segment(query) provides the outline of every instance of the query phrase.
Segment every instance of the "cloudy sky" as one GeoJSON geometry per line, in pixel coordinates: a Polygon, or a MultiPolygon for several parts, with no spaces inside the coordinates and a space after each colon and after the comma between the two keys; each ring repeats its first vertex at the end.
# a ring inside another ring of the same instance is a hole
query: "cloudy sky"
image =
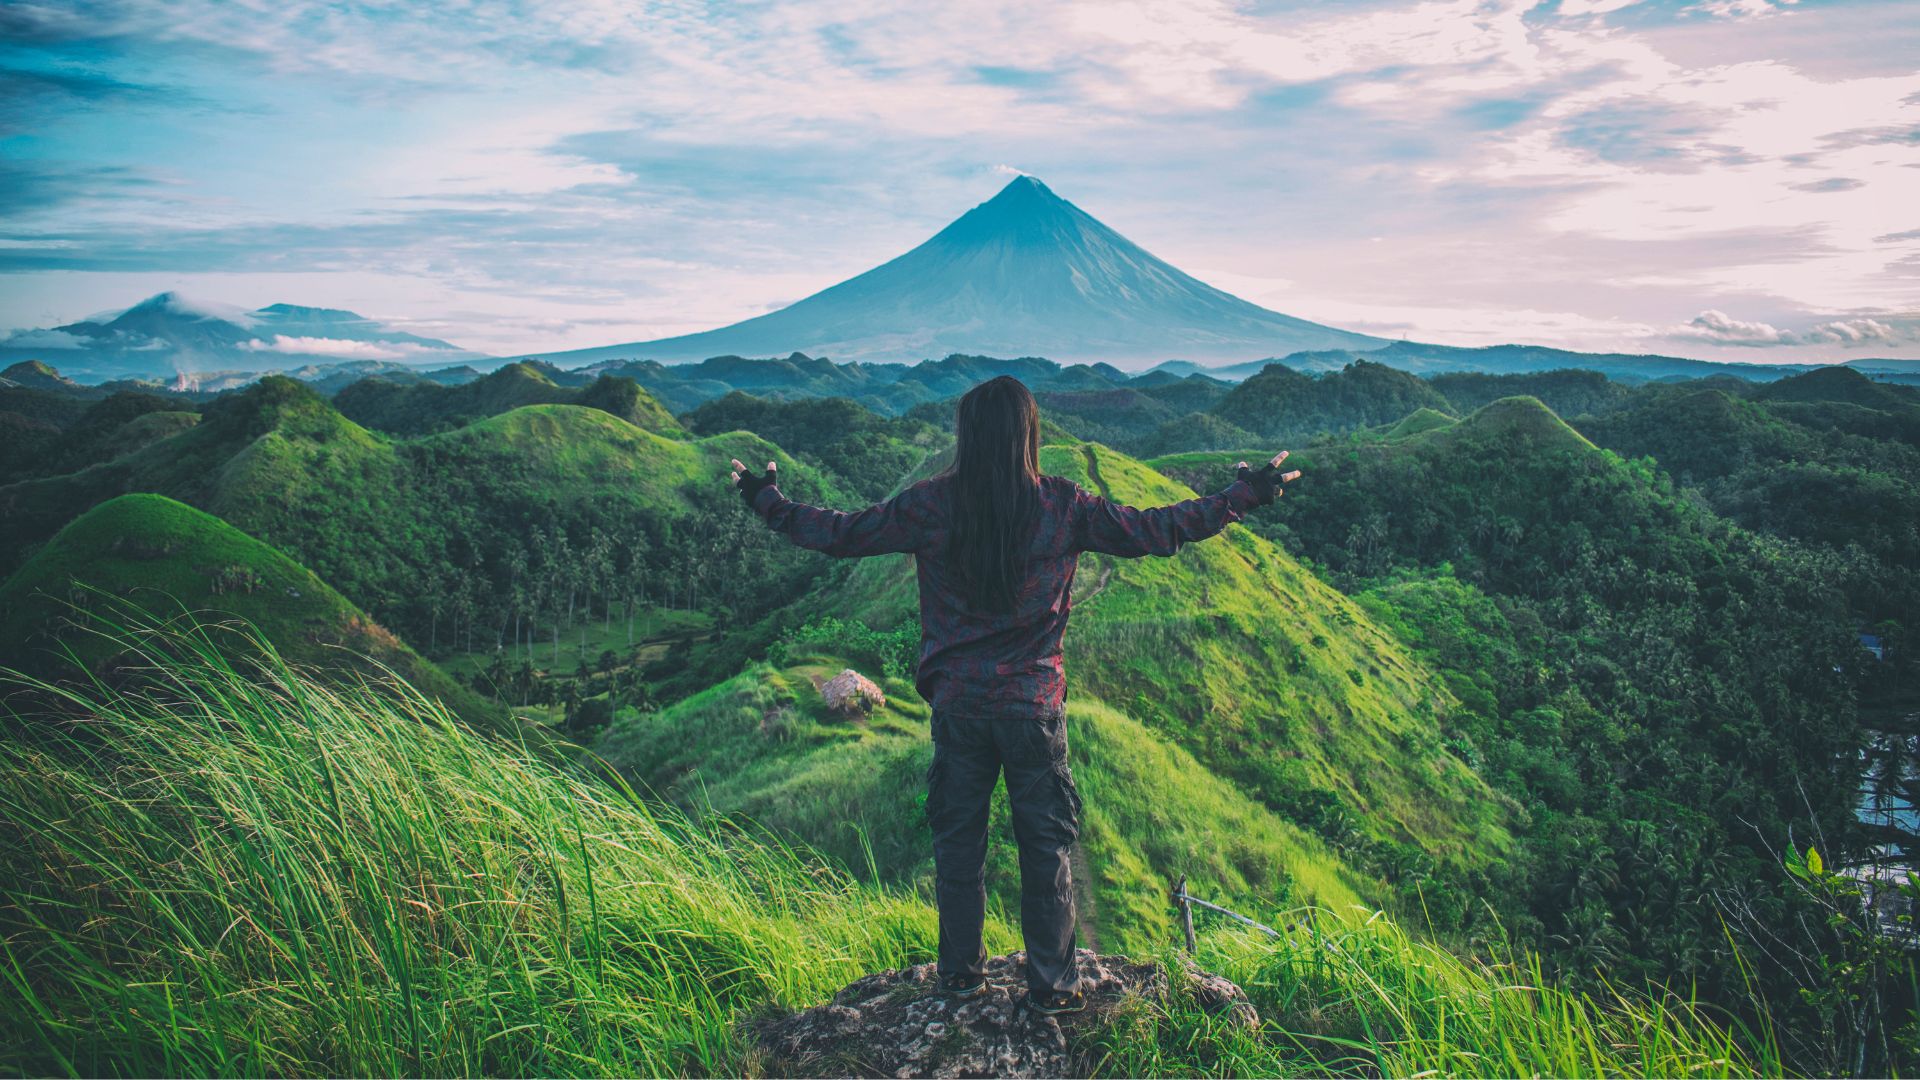
{"type": "Polygon", "coordinates": [[[0,327],[53,326],[168,289],[249,307],[280,301],[346,308],[495,354],[601,345],[705,329],[773,309],[900,253],[1025,171],[1158,255],[1214,284],[1286,313],[1380,335],[1465,345],[1511,341],[1760,361],[1920,355],[1920,4],[1905,0],[1440,0],[1419,3],[827,2],[690,4],[571,0],[381,3],[8,0],[0,15],[0,327]]]}

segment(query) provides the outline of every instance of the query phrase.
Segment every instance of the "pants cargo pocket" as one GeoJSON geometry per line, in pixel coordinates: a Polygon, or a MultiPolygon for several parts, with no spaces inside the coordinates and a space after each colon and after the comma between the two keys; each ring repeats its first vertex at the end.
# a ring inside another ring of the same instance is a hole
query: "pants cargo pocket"
{"type": "Polygon", "coordinates": [[[1053,761],[1050,772],[1056,789],[1054,813],[1056,823],[1065,835],[1069,844],[1078,839],[1083,806],[1067,761],[1063,756],[1053,761]]]}

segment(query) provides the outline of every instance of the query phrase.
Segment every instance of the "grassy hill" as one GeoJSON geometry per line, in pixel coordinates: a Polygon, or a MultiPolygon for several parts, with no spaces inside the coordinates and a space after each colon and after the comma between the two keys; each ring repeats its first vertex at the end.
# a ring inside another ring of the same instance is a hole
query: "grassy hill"
{"type": "Polygon", "coordinates": [[[1434,409],[1422,407],[1396,422],[1381,429],[1374,429],[1383,439],[1401,439],[1449,426],[1457,421],[1454,417],[1434,409]]]}
{"type": "Polygon", "coordinates": [[[1883,410],[1920,408],[1920,389],[1877,382],[1853,368],[1833,366],[1817,369],[1782,379],[1755,390],[1755,397],[1764,401],[1810,403],[1829,402],[1842,403],[1883,410]]]}
{"type": "MultiPolygon", "coordinates": [[[[1856,546],[1894,567],[1920,567],[1913,539],[1920,531],[1920,407],[1907,403],[1905,389],[1873,383],[1852,370],[1838,369],[1784,379],[1745,399],[1716,388],[1645,396],[1632,406],[1579,424],[1595,442],[1629,457],[1651,456],[1681,484],[1696,490],[1715,510],[1753,529],[1843,550],[1856,546]]],[[[1878,581],[1857,596],[1869,621],[1898,617],[1915,599],[1906,585],[1878,581]]]]}
{"type": "MultiPolygon", "coordinates": [[[[1687,1007],[1624,997],[1603,1007],[1555,989],[1537,967],[1480,966],[1415,942],[1386,919],[1347,923],[1288,909],[1388,906],[1441,940],[1498,938],[1479,900],[1519,903],[1565,972],[1590,961],[1622,977],[1697,975],[1732,1002],[1703,893],[1735,884],[1764,893],[1775,867],[1712,822],[1787,820],[1767,792],[1790,792],[1844,740],[1821,703],[1851,634],[1811,626],[1825,594],[1797,556],[1715,523],[1649,468],[1602,451],[1535,400],[1508,398],[1455,422],[1437,410],[1299,453],[1309,475],[1281,505],[1171,560],[1083,559],[1067,641],[1074,762],[1088,811],[1080,875],[1087,929],[1101,947],[1151,952],[1167,940],[1167,877],[1289,927],[1278,944],[1210,933],[1201,952],[1248,982],[1271,1026],[1245,1040],[1177,1008],[1113,1035],[1111,1072],[1444,1072],[1721,1071],[1777,1068],[1765,1037],[1727,1042],[1687,1007]],[[1342,595],[1287,552],[1308,552],[1356,596],[1342,595]]],[[[925,707],[882,660],[914,613],[910,563],[888,558],[832,567],[809,595],[750,627],[690,610],[709,640],[660,661],[704,694],[624,712],[599,747],[626,774],[683,807],[749,817],[771,835],[638,805],[612,785],[527,764],[513,751],[442,732],[435,708],[395,686],[371,695],[316,686],[189,645],[156,668],[172,690],[131,706],[80,704],[121,749],[111,785],[84,747],[44,724],[0,753],[0,787],[20,838],[0,851],[0,942],[11,961],[0,1069],[43,1072],[751,1072],[735,1021],[757,1009],[815,1002],[860,971],[927,957],[932,920],[923,904],[925,707]],[[819,715],[811,681],[846,664],[887,682],[889,709],[854,725],[819,715]],[[763,631],[834,613],[866,622],[850,639],[794,633],[762,664],[763,631]],[[839,871],[787,848],[797,838],[822,847],[839,871]]],[[[523,406],[435,435],[397,439],[354,425],[312,392],[271,381],[211,405],[201,423],[71,476],[0,489],[0,505],[95,503],[0,589],[0,629],[15,626],[15,599],[77,577],[246,615],[293,660],[337,656],[335,641],[378,654],[459,709],[456,688],[281,552],[177,501],[114,489],[152,483],[340,571],[354,599],[451,599],[431,616],[488,640],[502,613],[459,614],[475,583],[557,629],[577,602],[598,629],[632,568],[677,599],[724,589],[779,594],[825,566],[800,552],[786,565],[718,479],[728,457],[780,460],[791,491],[832,505],[858,502],[829,472],[742,431],[672,439],[579,404],[523,406]]],[[[1044,469],[1136,506],[1172,501],[1226,482],[1233,452],[1143,462],[1049,429],[1044,469]]],[[[999,809],[994,874],[1004,907],[1015,875],[999,809]]],[[[1811,777],[1822,803],[1851,790],[1811,777]]]]}
{"type": "MultiPolygon", "coordinates": [[[[743,1021],[767,1011],[816,1004],[859,975],[932,958],[935,913],[916,897],[852,880],[793,849],[645,805],[622,788],[498,741],[476,739],[402,684],[383,692],[323,687],[267,657],[233,659],[193,649],[191,632],[152,694],[80,696],[68,704],[88,725],[27,724],[0,745],[0,805],[7,807],[8,842],[0,845],[0,974],[0,1072],[207,1075],[755,1075],[760,1069],[743,1021]]],[[[1097,1074],[1377,1075],[1448,1074],[1778,1075],[1770,1042],[1727,1027],[1683,1000],[1653,998],[1623,986],[1599,1001],[1558,989],[1527,964],[1476,964],[1414,942],[1385,918],[1335,923],[1301,912],[1283,940],[1264,943],[1202,924],[1201,963],[1226,968],[1247,986],[1266,1024],[1251,1033],[1207,1015],[1184,995],[1092,1034],[1087,1056],[1097,1074]]],[[[1015,944],[1005,923],[990,919],[987,942],[996,953],[1015,944]]]]}
{"type": "MultiPolygon", "coordinates": [[[[1440,722],[1454,703],[1445,687],[1351,600],[1325,585],[1275,544],[1236,527],[1173,558],[1129,560],[1083,555],[1075,584],[1075,617],[1066,639],[1070,698],[1135,727],[1203,765],[1206,785],[1225,781],[1282,821],[1325,839],[1361,878],[1387,876],[1408,903],[1424,890],[1433,901],[1437,925],[1457,927],[1477,917],[1454,886],[1470,875],[1497,871],[1508,845],[1508,806],[1442,746],[1440,722]]],[[[902,555],[837,567],[795,611],[844,617],[882,631],[912,623],[917,603],[911,561],[902,555]]],[[[1042,448],[1042,469],[1134,505],[1157,505],[1192,497],[1192,490],[1098,443],[1055,443],[1042,448]]],[[[1230,458],[1218,462],[1217,486],[1228,479],[1230,458]]]]}
{"type": "MultiPolygon", "coordinates": [[[[780,666],[758,665],[729,681],[657,713],[628,715],[609,729],[594,750],[638,784],[690,810],[734,814],[821,850],[856,872],[875,871],[889,883],[915,886],[931,896],[932,863],[924,823],[925,774],[931,759],[927,707],[904,678],[887,679],[867,661],[843,659],[828,641],[797,648],[780,666]],[[826,713],[813,686],[851,664],[864,669],[886,689],[888,704],[863,721],[847,723],[826,713]]],[[[1205,895],[1231,899],[1263,914],[1305,904],[1350,914],[1357,904],[1377,907],[1389,892],[1384,883],[1353,870],[1324,842],[1251,799],[1162,736],[1116,710],[1081,697],[1070,707],[1073,765],[1085,806],[1079,866],[1083,931],[1103,949],[1148,949],[1165,936],[1165,896],[1172,878],[1187,874],[1205,895]]],[[[989,858],[991,886],[1004,911],[1018,911],[1018,870],[1003,791],[996,795],[989,858]]]]}
{"type": "MultiPolygon", "coordinates": [[[[1714,514],[1646,459],[1627,460],[1589,441],[1534,398],[1497,400],[1450,425],[1396,438],[1347,437],[1303,447],[1292,460],[1305,471],[1276,512],[1251,524],[1310,559],[1331,580],[1375,603],[1464,702],[1443,721],[1444,740],[1525,810],[1511,894],[1532,897],[1508,924],[1530,939],[1565,943],[1556,963],[1649,973],[1683,970],[1711,995],[1737,995],[1747,975],[1726,936],[1712,881],[1738,881],[1786,906],[1776,858],[1762,839],[1819,827],[1836,836],[1850,829],[1861,735],[1851,681],[1860,667],[1856,616],[1846,599],[1859,585],[1860,562],[1755,534],[1714,514]]],[[[1757,416],[1747,402],[1696,390],[1670,402],[1743,425],[1757,416]]],[[[1191,477],[1193,463],[1161,459],[1159,466],[1191,477]]],[[[1650,427],[1686,439],[1678,422],[1650,427]]]]}
{"type": "Polygon", "coordinates": [[[882,499],[901,477],[950,440],[949,425],[908,418],[882,416],[846,398],[767,399],[736,391],[698,406],[682,418],[688,429],[701,436],[750,430],[783,448],[803,461],[825,467],[847,483],[850,494],[868,500],[882,499]]]}
{"type": "Polygon", "coordinates": [[[265,637],[290,661],[317,667],[373,670],[361,658],[386,666],[476,722],[496,723],[504,713],[458,685],[313,574],[280,552],[219,519],[164,496],[135,493],[110,499],[73,521],[0,587],[0,653],[27,670],[64,675],[67,655],[94,671],[113,661],[119,647],[101,632],[128,617],[129,607],[152,612],[157,618],[202,621],[238,617],[265,637]]]}
{"type": "Polygon", "coordinates": [[[1274,363],[1236,386],[1209,409],[1212,413],[1239,427],[1271,439],[1291,440],[1322,433],[1336,433],[1391,423],[1422,407],[1450,413],[1454,406],[1425,380],[1406,372],[1366,360],[1356,360],[1340,370],[1315,377],[1274,363]]]}
{"type": "Polygon", "coordinates": [[[556,381],[557,371],[543,364],[518,361],[465,384],[446,384],[423,379],[402,382],[378,375],[352,383],[334,395],[334,404],[345,416],[367,427],[400,435],[415,435],[447,430],[528,405],[573,404],[605,411],[639,427],[668,435],[683,434],[681,427],[663,405],[631,379],[604,375],[585,386],[562,385],[556,381]]]}
{"type": "MultiPolygon", "coordinates": [[[[1097,590],[1081,599],[1067,642],[1068,675],[1086,692],[1135,716],[1193,750],[1199,759],[1293,819],[1331,830],[1344,814],[1377,838],[1413,845],[1440,862],[1477,867],[1498,856],[1506,841],[1502,809],[1467,768],[1439,747],[1438,720],[1451,705],[1446,692],[1398,643],[1348,599],[1299,566],[1286,551],[1237,526],[1170,559],[1123,560],[1091,555],[1081,568],[1097,590]]],[[[1143,507],[1192,498],[1193,490],[1097,443],[1043,450],[1043,468],[1118,501],[1143,507]]],[[[1231,478],[1225,461],[1213,488],[1231,478]]]]}
{"type": "Polygon", "coordinates": [[[12,525],[0,542],[0,571],[14,567],[38,544],[88,508],[124,492],[162,493],[206,510],[289,553],[388,625],[427,647],[435,644],[442,620],[457,620],[462,638],[499,638],[507,627],[575,621],[584,607],[602,614],[619,599],[674,591],[690,602],[695,588],[748,589],[752,579],[723,575],[709,550],[734,550],[778,589],[801,563],[734,510],[724,479],[728,459],[779,460],[788,488],[821,500],[845,498],[837,480],[821,468],[807,468],[758,436],[732,431],[689,441],[656,434],[600,409],[568,404],[525,406],[441,434],[398,440],[369,431],[341,415],[320,395],[290,379],[273,377],[208,405],[199,425],[73,474],[0,486],[0,508],[12,525]]]}
{"type": "MultiPolygon", "coordinates": [[[[1499,374],[1476,372],[1449,372],[1429,376],[1428,383],[1452,404],[1452,412],[1463,415],[1505,397],[1526,396],[1537,398],[1563,417],[1601,415],[1644,396],[1622,383],[1612,381],[1600,372],[1574,369],[1525,373],[1499,374]]],[[[1742,380],[1727,378],[1727,382],[1743,388],[1752,387],[1742,380]]]]}

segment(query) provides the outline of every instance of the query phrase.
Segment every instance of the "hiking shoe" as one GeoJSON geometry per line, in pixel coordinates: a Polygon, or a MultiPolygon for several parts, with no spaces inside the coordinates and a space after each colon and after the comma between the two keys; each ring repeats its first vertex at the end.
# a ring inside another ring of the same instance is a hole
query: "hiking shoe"
{"type": "Polygon", "coordinates": [[[1086,999],[1084,993],[1077,991],[1065,994],[1029,995],[1029,1005],[1035,1013],[1045,1016],[1053,1016],[1081,1012],[1086,1008],[1086,999]]]}
{"type": "Polygon", "coordinates": [[[938,985],[941,993],[947,996],[963,999],[969,999],[985,994],[988,988],[984,975],[972,975],[955,973],[942,976],[938,985]]]}

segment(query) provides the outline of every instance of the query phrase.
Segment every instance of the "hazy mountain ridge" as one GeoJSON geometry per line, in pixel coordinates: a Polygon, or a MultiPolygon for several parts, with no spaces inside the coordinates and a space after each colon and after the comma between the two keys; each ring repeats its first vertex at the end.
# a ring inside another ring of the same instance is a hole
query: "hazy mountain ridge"
{"type": "MultiPolygon", "coordinates": [[[[1762,381],[1813,365],[1728,364],[1669,356],[1593,353],[1517,343],[1469,348],[1375,338],[1275,312],[1203,283],[1153,255],[1029,176],[1020,176],[913,250],[776,311],[710,331],[633,343],[523,354],[516,358],[599,374],[605,367],[699,363],[701,371],[678,373],[677,382],[720,376],[701,401],[734,389],[754,390],[741,364],[786,362],[804,370],[784,383],[861,399],[857,387],[909,382],[958,357],[1009,356],[1044,364],[1090,365],[1102,379],[1125,381],[1116,365],[1228,379],[1246,378],[1277,360],[1306,373],[1337,370],[1363,358],[1419,374],[1453,371],[1517,372],[1579,367],[1629,379],[1689,378],[1724,372],[1762,381]]],[[[163,292],[125,309],[46,329],[20,330],[0,340],[0,360],[45,362],[88,377],[180,378],[181,388],[227,389],[265,372],[304,369],[301,378],[329,382],[348,371],[408,378],[421,367],[482,357],[445,341],[397,330],[351,311],[278,303],[251,310],[163,292]]],[[[1893,380],[1920,381],[1920,361],[1864,358],[1846,364],[1893,380]]],[[[660,395],[677,409],[696,405],[660,395]]],[[[629,375],[662,393],[636,371],[629,375]]]]}
{"type": "Polygon", "coordinates": [[[187,298],[176,292],[162,292],[125,309],[46,329],[20,331],[0,340],[0,361],[43,361],[95,378],[179,376],[183,389],[196,385],[195,373],[229,370],[272,371],[353,360],[446,363],[480,356],[447,342],[394,329],[351,311],[278,303],[252,310],[187,298]]]}

